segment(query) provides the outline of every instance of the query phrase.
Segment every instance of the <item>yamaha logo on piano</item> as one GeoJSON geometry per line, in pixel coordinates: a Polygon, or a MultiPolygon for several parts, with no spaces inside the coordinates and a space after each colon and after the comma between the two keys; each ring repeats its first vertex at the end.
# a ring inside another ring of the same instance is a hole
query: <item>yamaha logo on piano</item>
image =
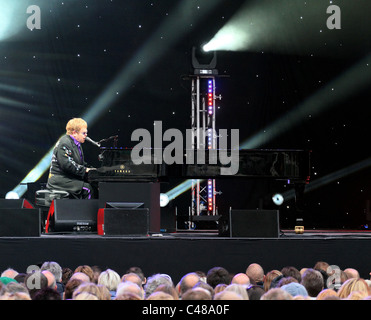
{"type": "Polygon", "coordinates": [[[131,170],[130,169],[126,169],[125,166],[126,165],[121,164],[119,167],[119,169],[115,169],[115,173],[122,174],[130,174],[131,172],[131,170]]]}

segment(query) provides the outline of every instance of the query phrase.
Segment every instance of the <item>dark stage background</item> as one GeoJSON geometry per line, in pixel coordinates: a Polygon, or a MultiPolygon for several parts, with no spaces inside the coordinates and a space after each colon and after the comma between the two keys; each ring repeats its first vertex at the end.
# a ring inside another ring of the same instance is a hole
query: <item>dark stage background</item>
{"type": "MultiPolygon", "coordinates": [[[[14,189],[38,164],[64,132],[67,121],[73,117],[84,117],[89,123],[89,135],[94,141],[119,134],[119,147],[134,147],[137,142],[131,141],[131,132],[142,127],[153,133],[153,121],[163,121],[163,129],[176,128],[183,132],[191,126],[191,85],[182,78],[192,72],[191,49],[207,42],[224,26],[241,13],[240,23],[232,35],[237,36],[239,30],[248,33],[250,41],[242,51],[217,51],[219,74],[229,76],[217,79],[217,93],[223,97],[218,106],[216,119],[217,129],[239,129],[241,147],[303,149],[312,151],[311,180],[305,195],[305,226],[312,228],[365,228],[370,219],[371,177],[369,140],[371,60],[370,56],[371,42],[370,1],[363,0],[344,1],[302,0],[278,1],[206,0],[152,0],[21,0],[13,1],[3,0],[0,7],[0,197],[14,189]],[[329,29],[325,24],[331,14],[325,11],[332,3],[341,9],[341,29],[329,29]],[[26,10],[31,4],[41,8],[41,29],[28,30],[26,22],[31,15],[26,10]],[[259,134],[262,140],[249,140],[259,134]]],[[[216,198],[221,215],[231,207],[238,209],[259,207],[272,208],[271,195],[276,192],[289,192],[291,187],[282,182],[262,181],[236,181],[230,179],[217,182],[217,189],[223,193],[216,198]]],[[[291,198],[280,207],[281,226],[289,228],[294,226],[291,198]]],[[[191,197],[189,190],[171,202],[170,206],[177,207],[180,215],[188,213],[191,197]]],[[[97,147],[86,143],[84,147],[86,159],[94,166],[99,166],[97,147]]],[[[42,169],[37,176],[28,181],[46,182],[48,172],[42,169]]],[[[183,181],[170,181],[161,186],[162,192],[166,192],[183,181]]]]}

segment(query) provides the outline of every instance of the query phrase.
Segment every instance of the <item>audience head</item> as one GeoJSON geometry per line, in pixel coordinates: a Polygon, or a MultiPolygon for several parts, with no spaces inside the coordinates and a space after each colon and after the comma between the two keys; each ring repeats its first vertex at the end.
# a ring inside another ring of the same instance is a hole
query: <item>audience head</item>
{"type": "Polygon", "coordinates": [[[352,268],[346,268],[344,271],[347,276],[348,279],[355,278],[360,278],[359,272],[356,269],[352,268]]]}
{"type": "Polygon", "coordinates": [[[79,265],[74,271],[74,273],[79,272],[86,274],[89,278],[89,281],[92,282],[94,281],[94,272],[92,268],[90,266],[86,265],[79,265]]]}
{"type": "Polygon", "coordinates": [[[317,270],[311,269],[313,268],[309,268],[303,273],[301,283],[306,289],[310,297],[316,297],[324,288],[324,280],[322,274],[317,270]]]}
{"type": "Polygon", "coordinates": [[[75,279],[81,280],[83,282],[90,282],[90,279],[88,275],[84,273],[80,272],[76,272],[71,276],[70,280],[75,279]]]}
{"type": "Polygon", "coordinates": [[[44,270],[43,272],[42,270],[42,274],[47,278],[48,287],[54,289],[56,289],[57,288],[56,281],[55,277],[54,277],[53,273],[48,270],[44,270]]]}
{"type": "Polygon", "coordinates": [[[146,282],[146,278],[141,268],[136,266],[132,266],[134,267],[130,267],[126,272],[126,274],[130,273],[134,273],[138,275],[140,278],[142,282],[142,287],[146,282]]]}
{"type": "Polygon", "coordinates": [[[225,268],[221,267],[212,267],[207,273],[207,283],[214,288],[219,284],[230,284],[231,278],[229,273],[225,268]]]}
{"type": "Polygon", "coordinates": [[[250,280],[246,273],[239,273],[234,276],[233,277],[231,283],[236,284],[246,285],[250,285],[250,280]]]}
{"type": "Polygon", "coordinates": [[[57,282],[61,282],[62,280],[62,269],[60,265],[56,262],[52,261],[47,261],[43,263],[41,267],[41,271],[47,270],[51,272],[54,275],[56,283],[57,282]]]}
{"type": "Polygon", "coordinates": [[[128,281],[131,282],[135,283],[140,287],[144,286],[143,285],[143,281],[141,277],[136,273],[130,272],[132,273],[128,273],[122,276],[121,281],[122,282],[128,281]]]}
{"type": "Polygon", "coordinates": [[[249,300],[260,300],[261,296],[265,293],[265,291],[261,286],[255,285],[251,285],[246,288],[249,298],[249,300]]]}
{"type": "Polygon", "coordinates": [[[126,282],[121,282],[118,286],[116,292],[116,299],[119,300],[125,300],[121,298],[127,294],[129,294],[133,296],[138,297],[138,300],[144,300],[144,298],[145,298],[143,289],[133,282],[125,281],[126,282]]]}
{"type": "Polygon", "coordinates": [[[370,288],[366,281],[364,279],[360,278],[351,278],[344,282],[340,288],[338,292],[338,296],[342,299],[346,299],[353,292],[358,292],[365,293],[368,297],[371,293],[370,288]]]}
{"type": "Polygon", "coordinates": [[[147,281],[144,287],[145,293],[145,297],[147,297],[153,293],[158,286],[163,284],[173,286],[173,282],[170,276],[166,274],[162,274],[158,273],[159,274],[155,274],[147,278],[147,281]]]}
{"type": "Polygon", "coordinates": [[[179,295],[181,296],[188,290],[194,287],[200,280],[200,278],[198,274],[194,272],[192,272],[184,275],[181,279],[179,285],[179,295]]]}
{"type": "Polygon", "coordinates": [[[306,289],[303,285],[296,282],[291,282],[291,283],[281,286],[281,289],[284,290],[289,293],[292,297],[299,296],[307,297],[308,295],[308,293],[306,289]]]}
{"type": "Polygon", "coordinates": [[[301,281],[301,276],[300,271],[296,268],[292,266],[287,266],[282,269],[281,272],[284,277],[291,277],[297,280],[298,283],[302,282],[301,281]]]}
{"type": "Polygon", "coordinates": [[[5,277],[14,279],[18,274],[18,272],[12,268],[9,268],[5,270],[1,273],[1,277],[5,277]]]}
{"type": "Polygon", "coordinates": [[[115,271],[111,269],[108,269],[100,273],[99,278],[98,276],[97,284],[104,285],[110,291],[116,291],[117,289],[117,287],[120,282],[120,278],[119,274],[115,271]]]}
{"type": "Polygon", "coordinates": [[[228,291],[233,292],[237,294],[241,297],[242,300],[249,300],[249,297],[246,288],[246,286],[239,284],[229,284],[223,291],[223,292],[227,292],[228,291]]]}
{"type": "Polygon", "coordinates": [[[196,287],[188,290],[182,295],[181,300],[212,300],[212,297],[209,290],[200,287],[196,287]]]}
{"type": "Polygon", "coordinates": [[[262,295],[260,300],[293,300],[293,297],[286,291],[281,288],[273,288],[269,290],[264,294],[262,295]]]}
{"type": "Polygon", "coordinates": [[[262,283],[264,280],[264,276],[265,276],[263,268],[259,264],[255,263],[252,263],[247,267],[246,272],[245,272],[252,282],[256,284],[258,283],[262,283]]]}

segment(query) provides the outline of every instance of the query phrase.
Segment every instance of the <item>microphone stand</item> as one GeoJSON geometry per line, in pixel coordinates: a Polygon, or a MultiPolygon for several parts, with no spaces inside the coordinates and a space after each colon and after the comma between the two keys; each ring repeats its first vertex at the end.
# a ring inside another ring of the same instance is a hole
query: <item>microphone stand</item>
{"type": "Polygon", "coordinates": [[[102,142],[106,142],[109,141],[113,139],[114,140],[114,144],[113,142],[115,148],[117,147],[118,137],[118,135],[114,135],[116,136],[112,136],[108,138],[100,140],[99,143],[100,145],[102,142]]]}

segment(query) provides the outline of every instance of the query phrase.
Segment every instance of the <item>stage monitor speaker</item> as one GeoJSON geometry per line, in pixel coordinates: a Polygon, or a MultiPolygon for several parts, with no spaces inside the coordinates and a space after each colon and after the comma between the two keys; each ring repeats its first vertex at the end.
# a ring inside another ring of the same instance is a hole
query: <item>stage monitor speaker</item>
{"type": "Polygon", "coordinates": [[[279,210],[235,210],[231,209],[229,213],[229,237],[241,237],[264,238],[278,238],[280,233],[279,226],[279,210]]]}
{"type": "Polygon", "coordinates": [[[100,208],[98,213],[98,217],[97,221],[98,225],[97,227],[99,235],[109,235],[113,236],[132,235],[142,235],[147,236],[149,232],[149,209],[145,208],[141,209],[126,209],[104,208],[100,208]]]}
{"type": "Polygon", "coordinates": [[[0,209],[0,237],[39,237],[41,229],[40,216],[39,209],[12,208],[0,209]]]}
{"type": "Polygon", "coordinates": [[[160,223],[161,216],[160,209],[160,183],[156,182],[99,182],[99,208],[105,208],[107,203],[143,203],[143,208],[148,208],[149,210],[150,232],[160,232],[161,221],[160,223]]]}
{"type": "Polygon", "coordinates": [[[31,209],[35,208],[33,206],[28,200],[24,199],[0,199],[0,209],[7,209],[24,208],[31,209]]]}
{"type": "Polygon", "coordinates": [[[57,232],[97,232],[97,216],[99,207],[98,204],[98,199],[54,199],[48,214],[48,219],[49,223],[46,232],[49,233],[50,231],[57,232]]]}

